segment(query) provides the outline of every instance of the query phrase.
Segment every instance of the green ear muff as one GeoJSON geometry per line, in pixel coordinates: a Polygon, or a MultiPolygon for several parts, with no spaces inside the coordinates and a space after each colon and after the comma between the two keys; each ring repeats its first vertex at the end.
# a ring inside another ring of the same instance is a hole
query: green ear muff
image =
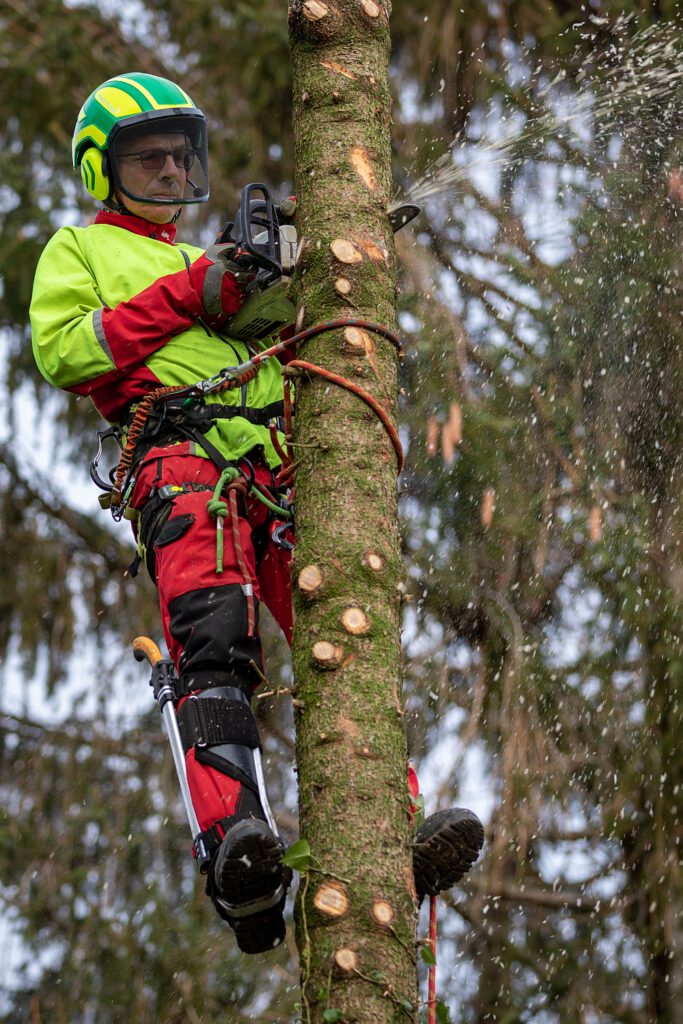
{"type": "Polygon", "coordinates": [[[103,202],[109,198],[110,192],[110,179],[108,173],[108,162],[106,154],[91,145],[83,154],[80,165],[81,177],[88,192],[97,200],[103,202]]]}

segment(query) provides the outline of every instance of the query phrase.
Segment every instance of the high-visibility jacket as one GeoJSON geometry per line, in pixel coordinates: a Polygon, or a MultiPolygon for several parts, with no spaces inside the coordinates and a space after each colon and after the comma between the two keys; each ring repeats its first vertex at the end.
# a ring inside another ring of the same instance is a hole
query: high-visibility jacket
{"type": "MultiPolygon", "coordinates": [[[[128,319],[123,337],[120,330],[113,341],[102,328],[103,311],[114,309],[162,278],[183,270],[202,255],[203,249],[175,241],[175,225],[156,225],[140,218],[102,211],[88,227],[65,227],[58,230],[44,249],[36,271],[30,312],[34,355],[40,371],[50,383],[77,394],[89,396],[102,416],[112,423],[124,421],[130,406],[159,385],[187,385],[216,375],[222,368],[246,362],[251,354],[246,345],[196,320],[187,328],[179,330],[174,320],[148,310],[133,323],[128,319]]],[[[215,420],[205,438],[231,462],[260,445],[271,468],[280,464],[266,424],[253,423],[238,415],[233,418],[215,420]]],[[[275,358],[263,363],[258,375],[244,387],[208,396],[205,402],[266,411],[275,416],[284,395],[280,364],[275,358]]]]}

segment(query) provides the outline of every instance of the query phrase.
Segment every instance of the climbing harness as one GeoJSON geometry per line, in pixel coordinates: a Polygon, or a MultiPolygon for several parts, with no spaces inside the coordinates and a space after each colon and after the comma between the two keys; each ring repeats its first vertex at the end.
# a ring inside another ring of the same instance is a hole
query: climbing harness
{"type": "MultiPolygon", "coordinates": [[[[135,408],[132,420],[124,437],[113,430],[103,432],[97,456],[91,465],[91,476],[102,489],[110,492],[112,516],[120,520],[131,497],[134,484],[133,470],[139,443],[153,439],[161,441],[163,423],[167,424],[171,431],[194,440],[221,470],[227,469],[227,462],[216,448],[207,441],[200,429],[192,425],[192,416],[202,416],[203,400],[208,396],[243,387],[256,377],[260,369],[268,360],[321,333],[342,328],[357,327],[385,337],[396,349],[400,359],[404,354],[400,338],[384,325],[364,319],[353,318],[332,320],[312,326],[254,355],[238,366],[226,367],[213,377],[188,385],[159,387],[150,392],[135,408]],[[105,484],[96,472],[103,438],[111,434],[123,442],[119,464],[111,471],[112,487],[105,484]]],[[[284,367],[285,388],[284,413],[287,453],[281,446],[272,420],[277,419],[275,409],[253,410],[243,406],[210,406],[203,414],[203,422],[208,430],[212,418],[244,415],[248,419],[268,425],[271,437],[277,441],[275,448],[283,463],[278,485],[283,487],[289,469],[290,480],[293,459],[291,455],[291,392],[289,386],[293,370],[320,377],[355,394],[373,410],[386,430],[397,456],[397,472],[401,472],[403,465],[403,451],[396,427],[378,400],[364,389],[342,376],[307,361],[294,359],[284,367]]]]}

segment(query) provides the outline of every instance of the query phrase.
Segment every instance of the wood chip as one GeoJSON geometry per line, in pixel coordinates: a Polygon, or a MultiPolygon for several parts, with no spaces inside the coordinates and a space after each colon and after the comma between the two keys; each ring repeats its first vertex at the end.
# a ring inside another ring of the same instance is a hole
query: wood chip
{"type": "Polygon", "coordinates": [[[325,60],[320,62],[321,66],[344,76],[355,81],[357,76],[346,68],[335,62],[325,60]]]}
{"type": "Polygon", "coordinates": [[[492,524],[495,510],[495,490],[491,487],[487,487],[483,494],[480,513],[481,523],[484,529],[488,529],[492,524]]]}
{"type": "Polygon", "coordinates": [[[588,523],[589,529],[590,540],[596,543],[602,540],[602,516],[600,506],[594,505],[590,510],[588,523]]]}
{"type": "Polygon", "coordinates": [[[443,461],[446,466],[450,466],[453,462],[455,455],[455,446],[453,442],[448,424],[446,424],[442,427],[441,434],[441,442],[443,461]]]}
{"type": "Polygon", "coordinates": [[[430,416],[427,422],[426,445],[426,451],[429,458],[435,456],[438,448],[438,443],[440,430],[440,426],[438,420],[435,416],[430,416]]]}
{"type": "Polygon", "coordinates": [[[462,442],[462,413],[461,406],[457,403],[451,403],[449,410],[448,424],[453,444],[457,446],[462,442]]]}

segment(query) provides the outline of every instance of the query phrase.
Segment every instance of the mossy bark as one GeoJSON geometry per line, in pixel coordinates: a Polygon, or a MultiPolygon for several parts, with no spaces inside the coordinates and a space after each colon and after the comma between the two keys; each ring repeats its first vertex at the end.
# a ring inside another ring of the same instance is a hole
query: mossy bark
{"type": "MultiPolygon", "coordinates": [[[[396,453],[379,419],[358,397],[313,375],[298,379],[295,448],[297,461],[297,544],[293,572],[297,621],[293,651],[295,679],[301,834],[310,844],[316,869],[303,874],[297,906],[297,937],[301,960],[303,1021],[322,1022],[325,1010],[339,1010],[341,1021],[390,1022],[417,1020],[415,911],[400,671],[400,587],[403,573],[397,523],[396,453]]],[[[298,302],[302,327],[337,318],[363,317],[394,327],[396,287],[395,253],[387,213],[390,188],[389,3],[367,0],[291,0],[289,11],[295,122],[297,217],[301,246],[297,268],[298,302]]],[[[310,340],[297,357],[321,365],[370,391],[393,418],[398,394],[398,354],[389,342],[370,332],[359,336],[337,329],[310,340]]]]}

